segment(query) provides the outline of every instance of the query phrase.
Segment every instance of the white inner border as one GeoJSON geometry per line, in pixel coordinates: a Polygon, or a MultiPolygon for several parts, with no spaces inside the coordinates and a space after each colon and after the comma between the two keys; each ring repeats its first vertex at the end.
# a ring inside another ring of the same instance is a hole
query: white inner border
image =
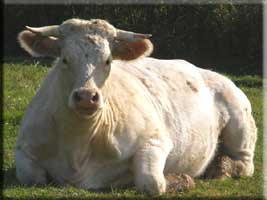
{"type": "Polygon", "coordinates": [[[266,37],[267,33],[267,4],[266,0],[264,0],[263,9],[263,77],[263,88],[264,92],[263,101],[264,105],[263,106],[264,111],[263,126],[263,167],[264,185],[264,196],[266,200],[267,198],[267,54],[266,56],[267,50],[267,41],[266,37]]]}

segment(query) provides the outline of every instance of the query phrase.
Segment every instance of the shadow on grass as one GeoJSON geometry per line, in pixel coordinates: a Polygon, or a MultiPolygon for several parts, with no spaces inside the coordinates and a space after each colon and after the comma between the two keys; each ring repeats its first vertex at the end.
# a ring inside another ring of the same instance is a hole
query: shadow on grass
{"type": "MultiPolygon", "coordinates": [[[[4,178],[3,183],[3,189],[7,189],[15,187],[23,187],[28,188],[29,186],[21,184],[18,180],[16,176],[16,168],[13,167],[6,170],[3,170],[3,174],[4,178]]],[[[44,186],[35,186],[33,187],[39,188],[43,188],[49,186],[51,186],[60,189],[60,188],[64,188],[64,186],[61,186],[52,181],[51,178],[49,178],[50,180],[48,184],[44,186]]],[[[112,188],[108,188],[104,189],[92,189],[88,190],[88,192],[99,193],[110,193],[112,192],[112,188]]],[[[130,189],[125,187],[126,188],[121,188],[117,191],[123,191],[123,189],[130,189]]]]}
{"type": "MultiPolygon", "coordinates": [[[[3,188],[6,189],[12,188],[15,187],[23,187],[27,188],[31,186],[24,185],[19,182],[16,176],[16,168],[13,167],[3,171],[4,179],[3,184],[3,188]]],[[[42,188],[48,186],[52,186],[58,188],[62,188],[62,187],[52,182],[51,181],[48,185],[44,186],[33,186],[37,188],[42,188]]]]}
{"type": "MultiPolygon", "coordinates": [[[[265,198],[262,196],[258,196],[253,197],[249,196],[236,196],[238,197],[230,196],[224,196],[220,197],[216,196],[215,197],[209,196],[197,197],[199,196],[185,197],[181,197],[177,196],[174,194],[169,194],[161,196],[151,196],[147,195],[141,196],[140,195],[129,197],[123,195],[119,198],[113,191],[109,189],[104,189],[106,190],[88,190],[88,192],[101,193],[103,194],[99,196],[100,197],[95,196],[87,197],[63,197],[57,198],[56,195],[54,199],[58,200],[69,199],[75,200],[90,199],[112,199],[116,200],[127,199],[136,199],[136,198],[145,200],[152,199],[174,199],[195,200],[242,200],[251,199],[258,200],[262,200],[265,198]],[[104,194],[111,194],[106,197],[102,195],[104,194]]],[[[28,186],[23,185],[19,183],[18,179],[16,177],[16,170],[14,167],[3,171],[4,178],[3,185],[3,189],[7,189],[17,187],[23,187],[27,188],[28,186]]],[[[4,199],[18,199],[23,200],[23,199],[27,200],[36,199],[36,195],[35,197],[29,197],[25,198],[21,197],[17,198],[12,197],[4,197],[4,199]]],[[[63,187],[55,184],[52,183],[48,185],[55,187],[59,189],[63,187]]],[[[52,198],[38,197],[38,199],[43,200],[50,199],[52,198]]],[[[116,191],[123,194],[123,189],[120,189],[116,191]]],[[[37,188],[41,188],[46,186],[39,186],[37,188]]]]}

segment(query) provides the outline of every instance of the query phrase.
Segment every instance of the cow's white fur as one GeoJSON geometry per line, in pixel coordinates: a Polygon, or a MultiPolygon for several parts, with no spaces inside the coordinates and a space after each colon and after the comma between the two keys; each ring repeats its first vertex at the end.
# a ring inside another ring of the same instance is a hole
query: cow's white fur
{"type": "MultiPolygon", "coordinates": [[[[171,172],[186,173],[193,177],[201,175],[214,155],[220,135],[228,152],[234,159],[241,160],[244,164],[244,175],[253,175],[253,157],[256,139],[256,129],[254,121],[251,115],[251,106],[246,96],[228,79],[214,72],[207,70],[201,69],[183,60],[160,60],[152,58],[142,58],[132,61],[125,61],[113,60],[110,73],[105,83],[101,83],[101,94],[103,98],[103,104],[101,110],[92,116],[82,117],[68,108],[68,96],[73,88],[68,80],[71,71],[63,67],[61,57],[49,72],[40,89],[30,104],[26,112],[21,126],[16,149],[16,164],[18,180],[26,184],[46,184],[48,176],[58,183],[64,185],[70,184],[74,186],[89,189],[95,189],[125,184],[134,181],[139,191],[147,191],[152,194],[165,192],[167,186],[163,175],[171,172]]],[[[84,84],[80,81],[71,84],[80,86],[84,84]]],[[[77,49],[78,53],[72,56],[83,54],[77,49]]],[[[83,58],[73,58],[75,62],[83,58]]],[[[109,55],[109,49],[104,53],[109,55]]]]}

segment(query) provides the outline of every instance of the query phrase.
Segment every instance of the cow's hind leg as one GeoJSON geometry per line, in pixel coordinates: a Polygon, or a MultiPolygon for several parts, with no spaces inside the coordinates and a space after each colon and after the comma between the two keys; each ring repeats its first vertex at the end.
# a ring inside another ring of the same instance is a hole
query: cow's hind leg
{"type": "Polygon", "coordinates": [[[221,134],[221,141],[220,146],[214,159],[207,169],[204,177],[209,178],[221,178],[226,176],[231,177],[252,176],[254,171],[254,166],[253,162],[254,152],[257,135],[257,129],[255,125],[255,122],[250,112],[246,108],[242,110],[234,110],[229,121],[227,125],[224,129],[221,134]]]}

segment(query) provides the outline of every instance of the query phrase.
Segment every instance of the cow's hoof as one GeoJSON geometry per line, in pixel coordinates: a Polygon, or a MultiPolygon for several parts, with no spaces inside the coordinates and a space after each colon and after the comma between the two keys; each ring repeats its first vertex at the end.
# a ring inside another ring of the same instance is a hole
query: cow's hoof
{"type": "Polygon", "coordinates": [[[243,162],[239,160],[233,161],[233,159],[231,165],[232,163],[231,171],[233,179],[234,178],[238,178],[242,176],[250,176],[249,172],[248,174],[246,168],[243,162]]]}
{"type": "Polygon", "coordinates": [[[232,160],[229,156],[223,155],[218,155],[215,159],[206,170],[206,171],[203,177],[207,179],[223,179],[229,177],[236,177],[235,173],[236,174],[238,173],[234,172],[239,170],[237,169],[235,169],[235,161],[232,160]]]}
{"type": "Polygon", "coordinates": [[[171,193],[187,190],[191,189],[195,187],[195,183],[193,179],[193,178],[186,174],[170,174],[166,176],[165,176],[167,183],[167,188],[166,192],[171,193]]]}

